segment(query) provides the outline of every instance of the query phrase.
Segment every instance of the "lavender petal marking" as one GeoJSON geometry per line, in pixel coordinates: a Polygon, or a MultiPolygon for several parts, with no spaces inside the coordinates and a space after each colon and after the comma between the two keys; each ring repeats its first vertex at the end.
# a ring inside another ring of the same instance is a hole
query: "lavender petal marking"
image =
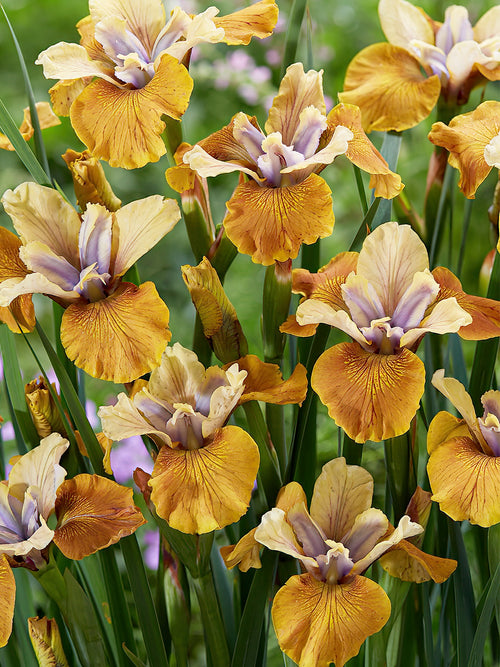
{"type": "Polygon", "coordinates": [[[82,216],[82,222],[79,234],[79,250],[81,266],[82,270],[91,265],[97,266],[96,272],[99,274],[109,273],[110,265],[112,238],[112,214],[99,204],[89,204],[86,210],[82,216]]]}
{"type": "Polygon", "coordinates": [[[264,153],[262,146],[263,143],[266,138],[262,131],[253,126],[246,115],[240,112],[234,120],[233,133],[234,138],[239,144],[245,148],[252,160],[256,163],[261,155],[264,153]]]}
{"type": "Polygon", "coordinates": [[[64,257],[57,255],[47,246],[39,242],[30,242],[25,246],[20,248],[20,257],[31,271],[41,274],[65,291],[72,291],[79,280],[79,273],[78,269],[71,265],[64,257]]]}
{"type": "Polygon", "coordinates": [[[319,144],[320,137],[327,127],[326,117],[316,107],[310,106],[302,110],[299,119],[299,124],[293,136],[292,143],[294,150],[303,155],[305,160],[315,154],[319,144]]]}
{"type": "Polygon", "coordinates": [[[474,40],[474,33],[468,15],[468,10],[464,7],[455,5],[447,8],[445,14],[445,20],[443,24],[437,32],[436,37],[436,46],[442,50],[447,55],[449,52],[456,43],[468,40],[474,40]]]}
{"type": "Polygon", "coordinates": [[[304,156],[291,148],[283,144],[282,137],[280,132],[276,132],[269,135],[262,143],[262,148],[265,153],[258,158],[257,164],[261,172],[271,186],[280,186],[282,177],[281,172],[282,169],[298,164],[304,161],[304,156]]]}
{"type": "Polygon", "coordinates": [[[479,426],[482,434],[491,449],[494,456],[500,456],[500,391],[494,390],[486,392],[481,399],[485,411],[483,417],[478,419],[479,426]]]}
{"type": "Polygon", "coordinates": [[[373,320],[378,320],[387,317],[380,299],[373,286],[363,276],[355,275],[350,275],[341,287],[343,298],[349,309],[352,319],[359,328],[364,327],[369,327],[373,320]]]}
{"type": "Polygon", "coordinates": [[[439,285],[434,279],[428,270],[427,272],[417,272],[414,276],[411,284],[405,291],[397,305],[391,318],[391,325],[400,327],[405,331],[418,327],[424,317],[425,312],[428,307],[435,299],[439,291],[439,285]]]}
{"type": "Polygon", "coordinates": [[[116,17],[106,17],[97,23],[95,27],[95,36],[97,41],[101,43],[107,55],[118,65],[122,65],[126,56],[133,53],[137,54],[140,60],[145,64],[151,62],[150,56],[141,42],[136,36],[127,29],[127,20],[116,17]]]}
{"type": "Polygon", "coordinates": [[[305,554],[315,558],[321,554],[326,554],[328,550],[328,546],[325,542],[324,538],[310,516],[303,503],[301,506],[295,506],[288,512],[287,519],[293,528],[295,534],[301,544],[305,554]]]}

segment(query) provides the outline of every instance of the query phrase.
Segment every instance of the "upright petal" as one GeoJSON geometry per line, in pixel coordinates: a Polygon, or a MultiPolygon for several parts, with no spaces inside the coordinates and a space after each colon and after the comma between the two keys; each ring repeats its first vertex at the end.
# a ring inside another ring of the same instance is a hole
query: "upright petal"
{"type": "Polygon", "coordinates": [[[312,386],[328,409],[329,414],[346,432],[351,438],[360,443],[369,440],[379,441],[402,434],[407,431],[417,410],[424,390],[425,378],[424,366],[418,357],[407,349],[393,355],[375,354],[364,350],[356,343],[341,343],[329,349],[320,356],[313,370],[311,381],[312,386]]]}
{"type": "Polygon", "coordinates": [[[136,37],[151,51],[153,47],[158,34],[165,24],[166,19],[165,12],[161,0],[142,0],[138,3],[134,0],[89,0],[90,15],[94,24],[106,18],[118,18],[126,20],[129,31],[136,37]]]}
{"type": "Polygon", "coordinates": [[[430,44],[434,44],[434,33],[431,20],[420,8],[415,6],[406,0],[380,0],[378,10],[380,20],[382,28],[389,42],[407,49],[410,41],[416,39],[426,42],[430,44]]]}
{"type": "Polygon", "coordinates": [[[413,127],[429,115],[437,102],[441,91],[440,78],[436,75],[428,77],[422,73],[419,61],[404,48],[384,43],[378,43],[367,47],[358,53],[348,66],[344,83],[344,91],[338,95],[341,102],[359,106],[362,113],[362,120],[365,131],[401,131],[413,127]]]}
{"type": "Polygon", "coordinates": [[[482,15],[473,28],[474,38],[478,43],[492,37],[497,37],[500,33],[500,6],[496,5],[482,15]]]}
{"type": "Polygon", "coordinates": [[[302,667],[326,667],[334,662],[336,667],[342,667],[352,657],[358,654],[361,645],[367,637],[379,631],[389,619],[391,607],[389,599],[381,587],[367,578],[357,576],[345,584],[330,585],[317,580],[308,574],[292,576],[275,596],[272,609],[273,623],[280,647],[284,652],[302,667]]]}
{"type": "Polygon", "coordinates": [[[242,253],[251,255],[254,262],[269,265],[276,261],[284,261],[297,256],[302,243],[310,244],[331,234],[334,222],[330,189],[324,180],[312,173],[305,181],[289,187],[265,188],[252,181],[238,185],[227,205],[227,213],[224,223],[227,235],[242,253]]]}
{"type": "Polygon", "coordinates": [[[227,426],[216,432],[210,444],[196,450],[186,450],[163,447],[157,457],[150,482],[152,490],[151,499],[156,508],[158,515],[167,521],[171,527],[186,533],[203,533],[222,528],[238,520],[246,512],[250,499],[259,464],[259,455],[257,446],[253,440],[245,431],[235,426],[227,426]]]}
{"type": "Polygon", "coordinates": [[[54,536],[54,542],[67,558],[78,560],[116,542],[123,537],[130,535],[140,526],[146,523],[140,511],[133,503],[133,490],[120,485],[113,481],[97,475],[80,474],[62,484],[58,490],[55,508],[58,521],[54,536]]]}
{"type": "Polygon", "coordinates": [[[347,534],[354,524],[356,517],[371,507],[373,492],[373,478],[366,470],[358,466],[347,465],[345,458],[341,457],[332,460],[323,466],[322,471],[316,481],[310,508],[311,516],[320,527],[328,538],[338,542],[347,534]]]}
{"type": "Polygon", "coordinates": [[[245,8],[227,15],[215,18],[214,23],[219,28],[223,28],[225,33],[224,42],[230,45],[247,45],[252,37],[263,39],[269,36],[272,32],[277,22],[278,16],[278,7],[273,0],[262,0],[245,8]]]}
{"type": "Polygon", "coordinates": [[[111,166],[131,169],[143,166],[149,162],[155,162],[167,151],[161,137],[165,125],[160,116],[164,114],[179,120],[187,108],[193,83],[185,67],[170,55],[164,54],[153,78],[142,88],[130,90],[118,88],[107,81],[97,79],[88,85],[73,103],[70,113],[73,127],[81,140],[95,157],[108,161],[111,166]]]}
{"type": "Polygon", "coordinates": [[[5,555],[3,553],[0,557],[0,589],[2,593],[0,597],[0,647],[4,647],[7,643],[12,630],[12,624],[14,612],[15,594],[15,580],[11,568],[5,555]]]}
{"type": "Polygon", "coordinates": [[[168,308],[160,298],[153,283],[147,282],[138,287],[129,283],[123,283],[115,292],[105,299],[90,303],[77,303],[71,305],[64,311],[61,328],[61,340],[68,356],[77,366],[93,376],[118,383],[131,381],[152,370],[159,364],[162,352],[172,336],[168,328],[169,314],[168,308]]]}

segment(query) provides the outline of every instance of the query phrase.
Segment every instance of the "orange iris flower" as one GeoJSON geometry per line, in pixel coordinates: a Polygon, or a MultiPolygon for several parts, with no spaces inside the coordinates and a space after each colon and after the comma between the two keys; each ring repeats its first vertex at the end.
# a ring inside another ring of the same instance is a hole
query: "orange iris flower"
{"type": "Polygon", "coordinates": [[[193,17],[176,6],[168,20],[161,0],[89,0],[90,15],[79,22],[77,27],[81,37],[80,44],[59,43],[40,53],[36,64],[43,65],[45,77],[60,80],[50,91],[54,109],[58,115],[70,115],[73,128],[82,141],[97,158],[106,160],[113,166],[133,169],[158,160],[166,151],[161,135],[165,127],[162,115],[180,120],[188,105],[193,83],[186,68],[181,62],[195,45],[205,42],[213,43],[248,44],[252,36],[263,38],[271,34],[278,18],[278,10],[273,0],[264,0],[232,14],[217,18],[218,10],[213,6],[193,17]]]}
{"type": "Polygon", "coordinates": [[[113,213],[100,204],[89,204],[81,217],[56,190],[33,183],[26,183],[4,193],[2,202],[21,238],[0,227],[0,315],[15,331],[19,331],[12,315],[16,315],[22,328],[29,329],[35,324],[31,293],[46,294],[65,307],[61,325],[61,340],[68,356],[76,365],[95,377],[116,382],[132,381],[156,366],[171,335],[168,329],[169,312],[151,281],[138,286],[122,281],[123,274],[170,230],[181,216],[176,202],[157,195],[130,203],[113,213]],[[5,310],[13,303],[12,314],[5,310]]]}
{"type": "MultiPolygon", "coordinates": [[[[344,458],[336,458],[325,465],[315,484],[309,512],[305,492],[295,481],[284,487],[279,494],[276,507],[264,514],[259,525],[236,546],[224,548],[223,555],[229,568],[240,562],[260,567],[255,558],[261,545],[292,556],[300,561],[304,573],[291,577],[275,596],[272,609],[273,622],[280,648],[301,667],[327,667],[331,662],[340,667],[359,652],[360,647],[367,637],[379,631],[389,619],[391,608],[389,598],[378,584],[362,575],[372,563],[390,550],[401,549],[411,558],[419,561],[419,581],[432,579],[437,582],[445,581],[456,568],[456,561],[434,557],[424,553],[404,539],[423,533],[423,527],[404,515],[395,530],[383,512],[371,506],[373,491],[373,479],[367,471],[357,466],[347,465],[344,458]]],[[[401,567],[391,567],[391,574],[404,578],[401,567]]]]}
{"type": "Polygon", "coordinates": [[[444,369],[434,372],[432,384],[445,395],[461,415],[461,420],[444,411],[439,412],[431,422],[428,433],[427,445],[429,456],[427,470],[433,495],[432,500],[438,502],[441,510],[456,521],[466,520],[487,528],[500,522],[500,506],[498,500],[500,496],[500,390],[491,390],[482,395],[481,401],[484,409],[483,417],[477,418],[471,398],[461,383],[453,378],[444,377],[444,369]]]}
{"type": "Polygon", "coordinates": [[[272,403],[294,403],[304,401],[307,385],[304,368],[299,365],[287,382],[283,380],[276,365],[263,363],[251,354],[225,369],[215,366],[205,369],[193,352],[177,343],[165,349],[160,366],[153,371],[148,382],[140,382],[130,398],[124,393],[119,394],[116,405],[99,409],[98,414],[101,420],[104,434],[115,442],[134,435],[149,435],[159,449],[150,481],[151,499],[158,514],[174,528],[186,533],[207,533],[237,521],[247,510],[260,462],[258,447],[248,433],[239,427],[225,424],[237,405],[248,400],[262,400],[272,403]]]}
{"type": "Polygon", "coordinates": [[[440,97],[448,104],[461,105],[467,102],[472,88],[500,79],[500,6],[492,7],[472,28],[466,6],[452,5],[446,9],[444,23],[434,21],[421,9],[404,0],[380,0],[378,10],[382,28],[389,42],[373,44],[354,57],[347,69],[343,92],[338,96],[341,101],[358,105],[362,109],[363,127],[368,131],[400,131],[414,126],[429,115],[440,97]]]}
{"type": "Polygon", "coordinates": [[[224,226],[228,237],[242,253],[249,254],[254,262],[268,265],[297,257],[301,244],[311,244],[331,234],[334,222],[331,191],[327,184],[318,174],[339,155],[343,154],[357,166],[371,174],[370,187],[375,188],[375,197],[394,198],[403,188],[400,177],[389,169],[386,162],[366,136],[362,128],[359,108],[351,105],[338,104],[327,116],[322,87],[322,72],[311,70],[306,73],[301,63],[295,63],[288,68],[270,110],[264,133],[255,119],[241,112],[234,116],[230,124],[200,142],[188,151],[182,146],[183,165],[167,170],[167,180],[173,188],[181,192],[192,188],[192,170],[204,177],[239,171],[243,176],[228,203],[224,226]]]}
{"type": "Polygon", "coordinates": [[[417,410],[424,390],[425,374],[424,365],[415,352],[426,332],[445,333],[458,332],[461,337],[475,341],[500,335],[500,302],[465,294],[457,278],[443,266],[429,272],[426,247],[410,226],[388,222],[376,228],[365,240],[360,253],[349,252],[341,253],[315,275],[301,269],[294,271],[293,290],[305,295],[296,312],[280,329],[297,336],[312,335],[318,323],[325,323],[344,331],[353,341],[338,344],[325,351],[316,362],[311,379],[312,386],[328,409],[330,416],[357,442],[368,440],[379,441],[402,434],[407,430],[417,410]]]}
{"type": "Polygon", "coordinates": [[[56,432],[40,441],[40,445],[18,458],[11,470],[7,481],[0,483],[0,646],[5,646],[11,633],[14,609],[15,583],[11,567],[25,567],[32,570],[42,569],[48,561],[48,548],[52,541],[67,558],[78,560],[116,542],[123,537],[131,534],[145,522],[140,510],[133,504],[132,490],[98,475],[81,474],[65,482],[66,470],[58,463],[70,443],[56,432]],[[46,523],[54,512],[57,518],[57,524],[53,531],[46,523]]]}

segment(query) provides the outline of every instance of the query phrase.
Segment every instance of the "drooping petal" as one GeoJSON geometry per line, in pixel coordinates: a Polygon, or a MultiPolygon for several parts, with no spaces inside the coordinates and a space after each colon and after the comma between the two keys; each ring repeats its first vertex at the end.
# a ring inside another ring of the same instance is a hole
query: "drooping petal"
{"type": "Polygon", "coordinates": [[[9,477],[9,493],[20,500],[24,499],[25,490],[29,487],[34,487],[38,488],[37,497],[38,510],[43,518],[47,519],[54,509],[57,489],[63,481],[67,473],[65,469],[58,464],[60,459],[69,446],[69,441],[57,433],[53,433],[40,441],[40,445],[34,448],[20,458],[12,468],[9,477]]]}
{"type": "Polygon", "coordinates": [[[64,653],[60,633],[55,619],[33,617],[28,619],[28,626],[31,642],[39,664],[42,667],[69,667],[69,664],[64,653]]]}
{"type": "Polygon", "coordinates": [[[147,282],[138,287],[129,283],[122,283],[116,291],[105,299],[91,303],[78,303],[70,305],[64,312],[61,327],[61,341],[69,358],[78,366],[94,377],[117,382],[129,382],[152,370],[159,364],[163,350],[172,336],[168,328],[169,314],[168,308],[160,298],[153,283],[147,282]]]}
{"type": "Polygon", "coordinates": [[[428,137],[433,144],[446,148],[450,153],[448,160],[451,165],[460,171],[459,186],[467,198],[474,198],[477,188],[486,179],[493,165],[485,160],[485,150],[490,143],[500,132],[500,102],[494,101],[487,101],[478,106],[474,111],[454,117],[450,122],[448,126],[443,123],[434,123],[428,137]]]}
{"type": "Polygon", "coordinates": [[[83,46],[73,43],[59,42],[40,53],[35,63],[43,66],[44,74],[45,78],[54,79],[72,80],[93,77],[99,77],[115,87],[119,85],[113,76],[113,71],[109,66],[102,62],[90,58],[88,52],[83,46]]]}
{"type": "Polygon", "coordinates": [[[90,83],[93,77],[85,77],[85,78],[62,80],[53,85],[49,90],[52,105],[54,112],[61,116],[69,116],[71,106],[75,100],[89,83],[90,83]]]}
{"type": "Polygon", "coordinates": [[[192,80],[184,66],[171,56],[164,54],[153,78],[142,88],[130,90],[118,88],[107,81],[97,79],[88,85],[74,102],[70,111],[72,125],[81,140],[95,157],[108,161],[111,166],[131,169],[143,166],[149,162],[155,162],[167,151],[161,137],[165,124],[160,118],[164,114],[179,120],[187,108],[193,84],[192,80]]]}
{"type": "Polygon", "coordinates": [[[456,417],[445,411],[440,411],[433,419],[429,426],[427,441],[427,450],[429,455],[444,442],[451,439],[463,437],[470,437],[470,431],[464,420],[456,417]]]}
{"type": "Polygon", "coordinates": [[[58,521],[54,536],[54,542],[67,558],[78,560],[99,550],[117,542],[121,538],[129,535],[146,522],[140,511],[133,503],[133,490],[118,484],[112,480],[96,475],[81,474],[64,482],[58,489],[55,508],[58,521]]]}
{"type": "Polygon", "coordinates": [[[231,569],[238,564],[239,571],[246,572],[251,568],[260,569],[262,566],[260,558],[260,550],[263,546],[254,538],[256,527],[242,537],[236,545],[224,546],[220,548],[221,555],[227,568],[231,569]]]}
{"type": "Polygon", "coordinates": [[[361,645],[367,637],[379,631],[389,619],[391,606],[389,599],[381,587],[367,578],[358,576],[344,584],[330,585],[317,580],[308,574],[292,576],[275,596],[272,609],[273,622],[280,647],[285,653],[302,667],[326,667],[334,661],[336,667],[342,667],[352,657],[358,654],[361,645]]]}
{"type": "MultiPolygon", "coordinates": [[[[0,283],[11,278],[23,279],[27,275],[28,271],[26,266],[19,256],[19,250],[21,246],[21,240],[4,227],[0,227],[0,283]]],[[[19,333],[19,325],[24,332],[31,331],[35,324],[35,315],[33,303],[30,295],[22,295],[12,300],[9,307],[0,307],[0,322],[4,322],[8,325],[9,329],[15,333],[19,333]]]]}
{"type": "Polygon", "coordinates": [[[115,224],[118,231],[118,241],[113,272],[113,276],[121,276],[141,257],[153,247],[172,229],[180,218],[180,212],[177,202],[172,199],[166,199],[159,195],[153,195],[146,198],[134,201],[120,208],[115,214],[115,224]]]}
{"type": "Polygon", "coordinates": [[[18,278],[8,279],[0,283],[0,307],[7,307],[13,300],[22,295],[42,294],[55,297],[66,305],[80,299],[80,294],[74,290],[68,291],[62,288],[57,284],[49,280],[43,275],[39,273],[30,273],[21,280],[18,278]]]}
{"type": "Polygon", "coordinates": [[[323,92],[322,77],[322,71],[310,70],[305,74],[302,63],[294,63],[288,67],[286,73],[281,82],[278,93],[273,101],[265,127],[266,133],[280,132],[282,136],[284,145],[292,145],[294,135],[299,125],[299,119],[303,110],[308,107],[313,107],[317,109],[324,115],[326,111],[323,92]]]}
{"type": "Polygon", "coordinates": [[[431,580],[437,583],[442,583],[447,580],[457,567],[457,561],[450,559],[437,557],[422,551],[408,540],[402,540],[382,556],[379,560],[380,565],[391,575],[405,581],[420,583],[431,580]]]}
{"type": "MultiPolygon", "coordinates": [[[[35,104],[41,130],[60,124],[60,120],[54,113],[49,103],[47,102],[39,102],[35,104]]],[[[27,141],[33,136],[34,130],[31,118],[31,113],[29,107],[28,107],[23,110],[24,114],[23,122],[19,128],[19,130],[24,139],[27,141]]],[[[15,149],[6,135],[0,133],[0,148],[7,150],[14,151],[15,149]]]]}
{"type": "Polygon", "coordinates": [[[304,551],[292,526],[287,519],[287,513],[280,508],[274,507],[263,515],[260,523],[255,532],[255,539],[269,549],[281,552],[300,560],[304,566],[313,569],[319,576],[319,569],[316,561],[314,557],[305,555],[304,551]]]}
{"type": "Polygon", "coordinates": [[[222,174],[232,173],[238,171],[245,173],[258,181],[263,181],[254,170],[233,162],[227,162],[216,158],[209,152],[199,145],[195,145],[190,151],[186,152],[183,158],[184,162],[189,165],[190,169],[195,171],[204,178],[216,176],[222,174]]]}
{"type": "Polygon", "coordinates": [[[353,133],[353,137],[349,142],[346,157],[359,168],[371,174],[369,187],[374,189],[375,196],[391,199],[399,194],[404,186],[399,175],[390,170],[386,161],[368,138],[363,129],[361,117],[361,110],[357,106],[341,103],[332,109],[328,115],[328,121],[329,127],[333,128],[339,125],[346,127],[353,133]]]}
{"type": "Polygon", "coordinates": [[[455,297],[459,306],[465,310],[472,318],[472,323],[462,326],[458,333],[464,340],[482,340],[500,336],[500,303],[495,300],[468,294],[463,291],[460,281],[446,267],[438,267],[432,271],[434,277],[440,285],[440,291],[438,295],[438,300],[455,297]]]}
{"type": "Polygon", "coordinates": [[[283,379],[279,365],[262,362],[256,355],[247,355],[237,361],[240,370],[245,370],[248,374],[244,382],[244,390],[239,402],[240,404],[251,400],[262,401],[268,403],[284,405],[291,403],[301,404],[305,398],[307,390],[306,368],[301,364],[297,364],[292,374],[287,380],[283,379]]]}
{"type": "Polygon", "coordinates": [[[346,333],[359,343],[360,345],[369,349],[369,342],[361,332],[348,313],[344,310],[335,310],[327,303],[312,298],[304,301],[299,305],[296,315],[298,324],[302,326],[307,326],[312,324],[323,323],[337,328],[346,333]]]}
{"type": "Polygon", "coordinates": [[[432,332],[440,334],[459,332],[472,322],[472,317],[463,307],[458,304],[454,297],[438,301],[432,308],[429,314],[423,319],[418,328],[412,329],[405,333],[400,340],[400,345],[410,347],[421,338],[424,333],[428,332],[432,332]]]}
{"type": "Polygon", "coordinates": [[[430,44],[434,44],[434,32],[432,28],[432,23],[428,16],[418,7],[405,0],[380,0],[378,7],[378,12],[382,28],[389,42],[407,49],[410,41],[416,39],[426,42],[430,44]]]}
{"type": "Polygon", "coordinates": [[[429,115],[437,102],[441,89],[439,77],[435,75],[428,78],[422,73],[419,61],[404,48],[390,44],[378,43],[367,47],[358,53],[348,66],[344,83],[344,92],[339,94],[340,102],[357,105],[361,108],[363,127],[367,133],[373,130],[384,131],[401,131],[413,127],[429,115]]]}
{"type": "Polygon", "coordinates": [[[500,6],[494,6],[481,16],[473,28],[474,38],[477,42],[481,42],[489,38],[500,35],[500,6]]]}
{"type": "Polygon", "coordinates": [[[227,214],[224,220],[224,224],[227,235],[242,253],[251,255],[254,262],[269,265],[277,261],[284,261],[297,257],[301,244],[310,244],[331,234],[334,222],[334,215],[332,210],[331,191],[325,181],[315,174],[311,174],[305,181],[289,187],[269,188],[260,187],[254,180],[239,184],[227,204],[227,214]]]}
{"type": "Polygon", "coordinates": [[[487,527],[500,522],[500,506],[498,502],[500,491],[500,457],[487,456],[470,437],[453,437],[432,449],[427,466],[427,470],[433,495],[432,500],[438,502],[441,510],[455,521],[468,520],[472,523],[487,527]]]}
{"type": "Polygon", "coordinates": [[[262,0],[245,8],[227,15],[215,18],[214,22],[217,27],[224,29],[225,35],[223,41],[230,45],[247,45],[252,37],[263,39],[269,36],[272,32],[276,24],[278,17],[278,7],[273,0],[262,0]]]}
{"type": "Polygon", "coordinates": [[[2,198],[2,202],[24,244],[34,241],[38,241],[48,246],[55,254],[63,257],[74,266],[78,266],[78,239],[80,227],[80,219],[74,208],[54,189],[30,182],[19,185],[14,191],[7,189],[2,198]]]}
{"type": "Polygon", "coordinates": [[[374,287],[381,300],[387,315],[392,314],[404,294],[411,284],[415,274],[428,268],[428,257],[425,245],[409,225],[400,225],[395,222],[389,222],[376,228],[365,240],[358,258],[357,274],[365,277],[374,287]]]}
{"type": "Polygon", "coordinates": [[[235,426],[226,426],[215,433],[211,442],[200,449],[194,450],[171,449],[163,446],[157,457],[150,482],[152,490],[151,499],[155,506],[158,514],[167,521],[171,527],[186,533],[204,533],[221,528],[238,520],[247,510],[259,464],[259,455],[257,446],[253,440],[245,431],[235,426]]]}
{"type": "Polygon", "coordinates": [[[7,643],[11,633],[14,610],[15,596],[15,580],[10,566],[5,555],[3,553],[0,557],[0,589],[2,593],[0,597],[0,647],[4,647],[7,643]]]}
{"type": "Polygon", "coordinates": [[[354,524],[356,517],[370,508],[373,494],[373,478],[366,470],[358,466],[347,465],[345,458],[341,457],[332,460],[323,466],[322,471],[316,481],[310,508],[311,515],[329,539],[339,542],[348,532],[354,524]]]}
{"type": "Polygon", "coordinates": [[[418,357],[407,349],[393,355],[375,354],[365,351],[356,343],[341,343],[329,349],[320,356],[313,370],[311,381],[312,386],[328,409],[329,414],[348,435],[357,442],[369,440],[379,441],[402,434],[407,431],[418,408],[420,399],[424,391],[425,373],[423,364],[418,357]]]}

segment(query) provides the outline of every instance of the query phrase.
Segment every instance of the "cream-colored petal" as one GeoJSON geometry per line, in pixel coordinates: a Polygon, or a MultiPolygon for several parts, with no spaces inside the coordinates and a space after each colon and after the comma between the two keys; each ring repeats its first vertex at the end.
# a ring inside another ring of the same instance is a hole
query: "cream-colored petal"
{"type": "Polygon", "coordinates": [[[20,458],[12,468],[9,477],[9,493],[20,500],[24,499],[24,492],[29,487],[35,487],[40,490],[37,498],[39,510],[44,519],[47,519],[54,509],[57,489],[63,481],[67,473],[65,469],[58,464],[60,459],[69,446],[69,441],[57,433],[53,433],[40,441],[40,445],[34,448],[20,458]]]}
{"type": "Polygon", "coordinates": [[[310,70],[305,74],[302,63],[294,63],[288,67],[286,73],[281,82],[278,93],[273,101],[265,127],[266,133],[280,132],[286,145],[292,145],[294,135],[299,125],[300,115],[305,108],[312,106],[319,110],[323,114],[327,113],[324,100],[322,78],[323,71],[310,70]]]}
{"type": "Polygon", "coordinates": [[[422,333],[431,332],[441,334],[458,332],[462,326],[466,326],[472,323],[473,319],[458,303],[454,297],[441,300],[433,307],[430,314],[423,319],[418,329],[411,330],[403,335],[401,339],[401,345],[410,346],[414,340],[418,339],[422,333]]]}
{"type": "Polygon", "coordinates": [[[194,406],[196,394],[203,381],[206,372],[204,367],[194,352],[182,346],[176,342],[173,346],[167,347],[163,353],[159,367],[152,372],[149,383],[149,390],[154,397],[171,404],[176,403],[187,403],[194,406]]]}
{"type": "Polygon", "coordinates": [[[303,180],[311,171],[310,167],[317,165],[327,165],[333,162],[336,157],[347,152],[349,142],[354,136],[350,129],[339,125],[335,130],[334,134],[327,146],[309,158],[292,166],[282,169],[280,173],[284,174],[291,173],[299,180],[303,180]]]}
{"type": "Polygon", "coordinates": [[[81,78],[97,76],[115,85],[121,85],[111,76],[112,72],[101,63],[90,58],[86,50],[83,46],[76,44],[63,42],[59,42],[40,53],[34,64],[43,65],[44,75],[46,78],[53,79],[72,80],[81,78]]]}
{"type": "Polygon", "coordinates": [[[123,275],[135,262],[153,247],[172,229],[180,218],[180,212],[176,201],[172,199],[166,199],[157,194],[146,198],[129,203],[115,212],[115,224],[118,231],[118,243],[115,257],[114,272],[115,276],[123,275]]]}
{"type": "Polygon", "coordinates": [[[32,241],[39,241],[46,244],[57,254],[65,258],[74,266],[78,266],[78,238],[80,227],[80,219],[74,208],[54,189],[30,182],[19,185],[14,191],[7,189],[2,198],[2,202],[6,211],[12,219],[15,228],[24,243],[32,241]]]}
{"type": "Polygon", "coordinates": [[[139,3],[134,0],[89,0],[89,5],[90,15],[94,24],[99,21],[108,17],[116,17],[126,20],[130,31],[150,50],[152,49],[158,34],[165,24],[166,20],[165,12],[161,0],[142,0],[139,3]]]}
{"type": "Polygon", "coordinates": [[[332,460],[323,466],[322,471],[315,483],[310,509],[310,514],[329,539],[339,542],[352,528],[358,515],[370,508],[373,494],[373,478],[366,470],[358,466],[347,465],[345,458],[341,457],[332,460]]]}
{"type": "Polygon", "coordinates": [[[328,324],[345,332],[361,345],[365,346],[369,346],[369,342],[360,331],[347,312],[343,310],[334,310],[328,303],[314,299],[308,299],[299,304],[296,315],[298,323],[302,326],[320,323],[328,324]]]}
{"type": "Polygon", "coordinates": [[[473,29],[474,37],[477,42],[481,42],[492,37],[496,37],[500,35],[500,6],[497,5],[493,7],[480,17],[473,29]]]}
{"type": "Polygon", "coordinates": [[[224,162],[213,157],[197,144],[189,151],[184,154],[183,159],[184,163],[187,164],[201,176],[205,178],[231,172],[240,171],[245,173],[258,181],[262,180],[255,171],[240,165],[230,162],[224,162]]]}
{"type": "Polygon", "coordinates": [[[454,45],[447,57],[446,64],[450,77],[449,85],[458,89],[467,80],[476,64],[488,66],[495,66],[500,60],[500,58],[492,58],[485,55],[482,51],[479,44],[474,41],[464,41],[454,45]]]}
{"type": "Polygon", "coordinates": [[[71,303],[80,299],[80,293],[73,291],[67,291],[50,281],[44,275],[37,273],[32,273],[27,275],[24,279],[15,278],[6,280],[0,283],[0,307],[6,307],[18,296],[26,294],[43,294],[61,299],[66,303],[71,303]]]}
{"type": "Polygon", "coordinates": [[[71,293],[80,281],[80,271],[69,263],[66,259],[56,254],[45,244],[39,241],[32,241],[20,248],[19,255],[21,259],[30,271],[41,274],[49,281],[56,284],[63,290],[71,293]]]}
{"type": "Polygon", "coordinates": [[[372,284],[380,298],[387,315],[392,314],[401,298],[410,285],[416,272],[423,271],[428,268],[428,257],[425,245],[409,225],[400,225],[395,222],[388,222],[377,227],[365,240],[358,258],[357,275],[363,275],[372,284]]]}
{"type": "Polygon", "coordinates": [[[98,416],[101,420],[103,433],[109,438],[116,442],[137,435],[153,435],[166,445],[171,445],[171,439],[167,434],[154,428],[144,417],[134,404],[134,403],[125,393],[121,392],[118,396],[116,404],[112,406],[101,406],[98,411],[98,416]]]}
{"type": "Polygon", "coordinates": [[[414,39],[418,39],[431,44],[434,44],[434,34],[431,23],[425,13],[417,7],[405,0],[380,0],[378,7],[379,16],[382,28],[389,42],[407,49],[410,41],[414,39]]]}

